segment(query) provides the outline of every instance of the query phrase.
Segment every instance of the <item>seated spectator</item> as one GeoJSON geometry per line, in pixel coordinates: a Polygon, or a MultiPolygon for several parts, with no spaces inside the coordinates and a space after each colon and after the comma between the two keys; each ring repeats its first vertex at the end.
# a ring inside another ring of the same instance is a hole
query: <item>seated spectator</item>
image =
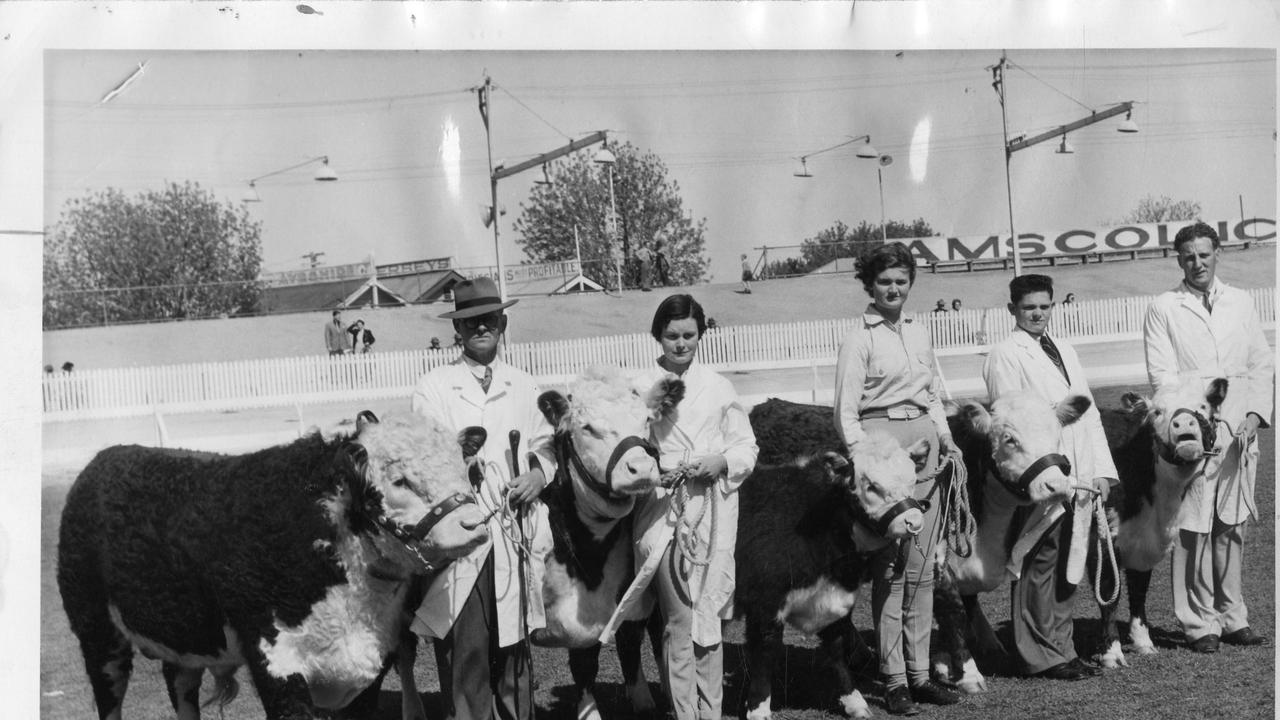
{"type": "Polygon", "coordinates": [[[944,299],[938,299],[936,302],[935,307],[933,311],[935,313],[947,313],[948,311],[946,303],[944,299]]]}
{"type": "Polygon", "coordinates": [[[962,307],[962,301],[958,298],[952,299],[951,307],[953,311],[960,311],[962,307]]]}
{"type": "Polygon", "coordinates": [[[438,337],[431,337],[430,342],[429,349],[434,350],[438,350],[442,349],[440,341],[438,337]]]}

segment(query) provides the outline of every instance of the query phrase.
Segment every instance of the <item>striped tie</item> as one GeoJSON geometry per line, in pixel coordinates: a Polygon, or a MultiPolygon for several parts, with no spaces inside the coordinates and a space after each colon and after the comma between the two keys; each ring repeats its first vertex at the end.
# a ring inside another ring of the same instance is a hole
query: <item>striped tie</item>
{"type": "Polygon", "coordinates": [[[486,365],[484,369],[484,374],[482,378],[478,377],[477,380],[480,384],[483,391],[487,394],[492,381],[492,368],[486,365]]]}
{"type": "Polygon", "coordinates": [[[1070,380],[1061,356],[1056,346],[1047,335],[1042,335],[1039,339],[1040,345],[1045,353],[1062,374],[1069,384],[1070,380]]]}

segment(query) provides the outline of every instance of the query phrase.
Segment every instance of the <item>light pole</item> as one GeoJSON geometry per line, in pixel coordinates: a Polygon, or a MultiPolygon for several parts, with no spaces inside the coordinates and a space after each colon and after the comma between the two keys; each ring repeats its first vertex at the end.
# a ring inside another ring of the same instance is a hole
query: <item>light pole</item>
{"type": "Polygon", "coordinates": [[[616,162],[616,156],[605,146],[594,155],[593,162],[607,166],[610,206],[609,228],[611,251],[614,259],[619,295],[623,293],[622,262],[622,250],[618,246],[618,220],[614,187],[614,166],[616,162]]]}
{"type": "Polygon", "coordinates": [[[882,244],[887,243],[885,219],[884,199],[882,170],[893,162],[892,156],[886,154],[879,156],[877,171],[880,199],[880,223],[882,234],[882,244]]]}
{"type": "Polygon", "coordinates": [[[1010,249],[1014,262],[1014,276],[1022,275],[1022,267],[1018,237],[1014,228],[1011,176],[1011,160],[1013,153],[1040,143],[1060,137],[1062,141],[1058,154],[1069,154],[1073,152],[1066,143],[1065,137],[1068,132],[1094,124],[1123,113],[1127,117],[1117,128],[1118,132],[1129,134],[1140,131],[1131,118],[1134,101],[1121,102],[1101,112],[1095,111],[1088,117],[1065,124],[1031,137],[1019,136],[1010,141],[1008,136],[1004,74],[1004,69],[1009,65],[1006,54],[1002,53],[1000,60],[991,67],[993,75],[993,89],[997,92],[1002,112],[1002,126],[1005,152],[1006,182],[1010,224],[1010,249]]]}

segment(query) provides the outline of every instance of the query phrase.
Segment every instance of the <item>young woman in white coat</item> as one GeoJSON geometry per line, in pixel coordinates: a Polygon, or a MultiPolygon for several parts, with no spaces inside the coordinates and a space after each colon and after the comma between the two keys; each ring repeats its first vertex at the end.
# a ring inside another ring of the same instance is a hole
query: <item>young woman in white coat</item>
{"type": "Polygon", "coordinates": [[[852,447],[871,429],[892,435],[906,448],[921,439],[929,441],[930,453],[915,489],[916,500],[931,500],[916,540],[890,545],[872,558],[872,606],[887,710],[894,715],[914,715],[921,711],[916,701],[948,705],[960,701],[960,694],[929,679],[929,643],[933,620],[934,553],[940,504],[934,473],[941,456],[960,456],[949,432],[938,389],[928,328],[903,311],[915,279],[915,260],[906,246],[897,241],[877,248],[858,259],[856,276],[873,302],[857,317],[841,346],[837,362],[834,415],[837,430],[847,446],[852,447]]]}
{"type": "Polygon", "coordinates": [[[646,563],[654,570],[652,584],[664,620],[662,681],[676,719],[719,718],[721,714],[723,675],[721,623],[731,617],[735,577],[735,554],[738,506],[737,491],[754,467],[758,450],[746,411],[729,381],[697,362],[698,347],[707,325],[702,307],[688,294],[677,294],[664,299],[655,314],[650,332],[663,350],[652,371],[655,377],[672,374],[684,380],[687,394],[673,411],[653,425],[651,433],[665,471],[678,470],[683,481],[670,489],[660,488],[639,503],[635,513],[636,563],[643,570],[646,563]]]}

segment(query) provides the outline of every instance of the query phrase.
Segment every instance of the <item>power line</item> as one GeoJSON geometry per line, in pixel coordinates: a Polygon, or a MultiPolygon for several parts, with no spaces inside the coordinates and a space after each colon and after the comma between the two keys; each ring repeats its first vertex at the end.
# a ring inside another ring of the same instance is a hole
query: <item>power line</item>
{"type": "Polygon", "coordinates": [[[557,128],[503,86],[495,86],[531,114],[533,115],[554,131],[570,141],[574,140],[571,136],[557,128]]]}

